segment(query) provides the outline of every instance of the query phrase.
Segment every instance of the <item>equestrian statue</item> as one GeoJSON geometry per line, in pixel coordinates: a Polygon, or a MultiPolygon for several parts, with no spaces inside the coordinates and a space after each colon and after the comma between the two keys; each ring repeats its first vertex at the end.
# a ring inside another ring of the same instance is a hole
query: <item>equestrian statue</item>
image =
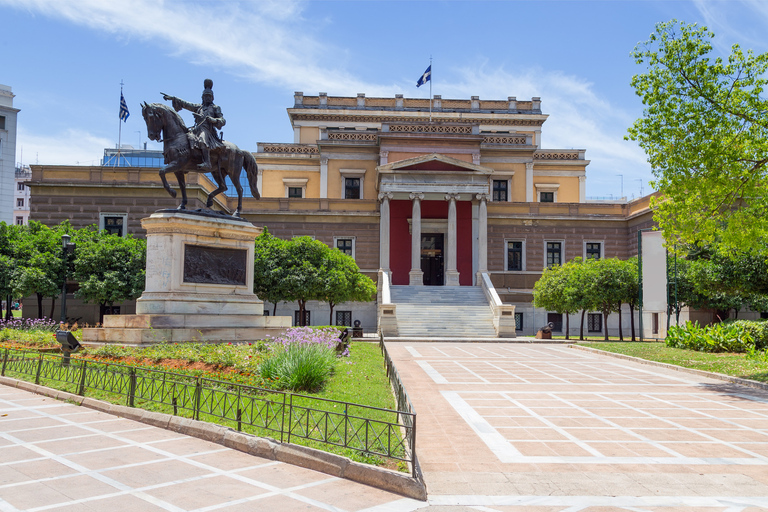
{"type": "Polygon", "coordinates": [[[166,173],[173,173],[177,178],[182,197],[178,210],[186,210],[187,200],[185,175],[190,172],[210,172],[218,187],[208,195],[206,207],[210,208],[216,195],[227,190],[226,181],[227,175],[231,178],[238,195],[238,204],[233,216],[239,217],[242,210],[243,190],[240,181],[240,173],[244,168],[253,197],[260,198],[257,183],[257,164],[253,155],[222,139],[218,132],[226,123],[220,108],[213,103],[212,80],[205,78],[201,104],[193,103],[162,93],[164,100],[172,102],[173,108],[161,103],[142,103],[142,114],[146,123],[148,138],[158,142],[162,141],[165,165],[159,172],[164,187],[171,197],[176,197],[176,193],[170,186],[166,178],[166,173]],[[195,120],[195,126],[188,128],[178,113],[182,108],[192,112],[195,120]]]}

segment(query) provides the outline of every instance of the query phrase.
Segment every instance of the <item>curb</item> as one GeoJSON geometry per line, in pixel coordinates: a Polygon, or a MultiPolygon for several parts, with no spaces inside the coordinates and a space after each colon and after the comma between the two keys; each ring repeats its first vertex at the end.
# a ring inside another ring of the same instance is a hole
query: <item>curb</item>
{"type": "Polygon", "coordinates": [[[285,443],[240,432],[224,426],[172,415],[119,405],[7,377],[0,377],[1,384],[83,406],[123,418],[140,422],[211,442],[252,455],[302,467],[360,483],[421,501],[427,501],[427,491],[424,483],[413,477],[386,469],[354,461],[346,457],[303,446],[285,443]]]}
{"type": "Polygon", "coordinates": [[[718,373],[684,367],[667,363],[652,361],[632,356],[610,352],[594,348],[581,345],[571,345],[568,347],[598,354],[648,365],[655,366],[678,371],[711,378],[741,385],[757,389],[768,390],[768,383],[765,383],[718,373]]]}

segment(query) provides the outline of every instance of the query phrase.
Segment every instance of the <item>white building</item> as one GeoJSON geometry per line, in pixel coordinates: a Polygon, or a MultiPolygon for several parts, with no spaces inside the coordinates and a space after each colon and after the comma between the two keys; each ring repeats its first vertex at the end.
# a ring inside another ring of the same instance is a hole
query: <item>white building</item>
{"type": "Polygon", "coordinates": [[[14,95],[10,86],[0,84],[0,220],[10,224],[14,222],[14,195],[16,187],[15,174],[16,137],[17,131],[17,114],[20,110],[13,107],[13,99],[14,95]]]}
{"type": "Polygon", "coordinates": [[[24,183],[31,179],[32,174],[29,166],[20,166],[15,169],[15,178],[13,218],[14,223],[18,225],[24,225],[28,224],[30,209],[30,188],[24,183]]]}

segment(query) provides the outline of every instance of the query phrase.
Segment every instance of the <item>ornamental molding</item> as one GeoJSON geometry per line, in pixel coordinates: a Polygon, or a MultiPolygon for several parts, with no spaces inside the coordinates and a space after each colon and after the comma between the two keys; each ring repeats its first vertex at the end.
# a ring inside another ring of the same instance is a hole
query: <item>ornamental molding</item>
{"type": "Polygon", "coordinates": [[[525,135],[505,136],[498,135],[494,136],[484,136],[482,143],[485,144],[504,144],[523,145],[527,145],[527,138],[525,135]]]}
{"type": "MultiPolygon", "coordinates": [[[[293,114],[293,121],[309,121],[326,122],[331,121],[341,123],[341,122],[358,123],[401,123],[405,124],[412,123],[417,119],[416,117],[384,116],[360,115],[361,116],[349,115],[336,115],[333,113],[322,114],[297,113],[293,114]]],[[[492,124],[495,126],[529,126],[533,127],[542,126],[545,120],[543,119],[493,119],[492,124]]],[[[461,121],[468,124],[489,124],[489,119],[482,117],[471,117],[463,116],[461,121]]],[[[433,112],[433,117],[437,117],[440,113],[433,112]]],[[[451,119],[445,119],[445,122],[451,122],[451,119]]]]}
{"type": "Polygon", "coordinates": [[[579,160],[579,152],[560,152],[538,151],[534,153],[534,159],[539,160],[579,160]]]}
{"type": "Polygon", "coordinates": [[[472,125],[438,125],[416,124],[389,124],[389,133],[439,133],[462,134],[472,135],[472,125]]]}
{"type": "Polygon", "coordinates": [[[279,153],[302,154],[319,154],[318,146],[312,145],[280,143],[269,143],[262,145],[262,153],[279,153]]]}
{"type": "Polygon", "coordinates": [[[425,196],[424,195],[423,193],[411,193],[410,192],[409,197],[411,200],[419,200],[419,201],[423,200],[425,196]]]}
{"type": "Polygon", "coordinates": [[[328,133],[328,140],[349,141],[362,141],[369,142],[377,140],[378,133],[371,133],[346,131],[342,132],[330,131],[328,133]]]}
{"type": "Polygon", "coordinates": [[[388,192],[384,193],[379,193],[378,196],[378,200],[381,202],[385,200],[392,200],[394,196],[395,195],[391,192],[388,192]]]}

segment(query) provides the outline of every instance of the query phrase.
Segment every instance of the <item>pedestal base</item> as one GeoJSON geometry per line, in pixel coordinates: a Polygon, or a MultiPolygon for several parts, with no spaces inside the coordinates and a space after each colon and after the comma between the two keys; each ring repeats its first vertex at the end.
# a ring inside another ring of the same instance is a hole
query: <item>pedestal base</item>
{"type": "Polygon", "coordinates": [[[409,286],[419,286],[423,285],[423,271],[419,270],[411,270],[409,273],[409,286]]]}
{"type": "Polygon", "coordinates": [[[162,211],[142,220],[142,225],[147,231],[147,262],[145,291],[137,301],[136,315],[106,315],[103,328],[87,328],[82,331],[83,342],[89,344],[117,343],[143,346],[166,342],[176,343],[193,342],[252,342],[271,336],[278,336],[292,325],[292,317],[263,317],[263,302],[253,293],[254,239],[262,230],[248,223],[225,217],[207,217],[175,211],[162,211]]]}
{"type": "Polygon", "coordinates": [[[445,276],[445,286],[460,286],[459,279],[459,275],[460,275],[458,271],[446,271],[445,276]]]}

